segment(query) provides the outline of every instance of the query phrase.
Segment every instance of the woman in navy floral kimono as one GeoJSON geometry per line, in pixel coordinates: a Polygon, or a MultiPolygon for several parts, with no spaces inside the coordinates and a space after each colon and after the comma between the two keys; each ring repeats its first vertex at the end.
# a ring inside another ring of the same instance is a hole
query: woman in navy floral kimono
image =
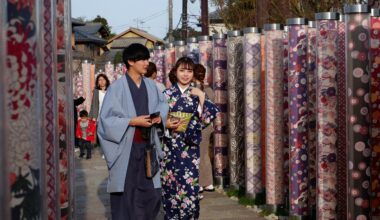
{"type": "Polygon", "coordinates": [[[164,93],[168,101],[170,114],[175,112],[190,113],[191,118],[185,131],[178,131],[178,128],[185,122],[182,118],[179,122],[169,116],[166,125],[166,129],[164,137],[164,148],[165,156],[162,162],[162,173],[161,173],[163,200],[164,207],[166,214],[164,219],[180,219],[187,220],[199,218],[199,173],[200,151],[199,146],[202,138],[201,131],[205,128],[215,119],[218,112],[216,105],[209,101],[204,92],[199,89],[192,87],[191,84],[193,77],[193,69],[194,63],[190,58],[184,57],[179,59],[169,75],[171,81],[173,85],[171,88],[165,90],[164,93]]]}

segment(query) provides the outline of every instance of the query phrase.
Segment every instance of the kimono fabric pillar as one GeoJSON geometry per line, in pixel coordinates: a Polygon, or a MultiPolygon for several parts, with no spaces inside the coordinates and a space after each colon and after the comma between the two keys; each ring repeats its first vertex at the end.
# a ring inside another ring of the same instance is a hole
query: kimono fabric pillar
{"type": "Polygon", "coordinates": [[[188,38],[187,41],[186,56],[187,56],[192,59],[195,64],[199,63],[199,46],[197,38],[193,37],[192,38],[188,38]]]}
{"type": "Polygon", "coordinates": [[[43,181],[45,162],[41,157],[44,153],[41,129],[36,129],[42,124],[42,92],[40,85],[42,81],[41,57],[40,44],[42,40],[39,31],[41,27],[37,15],[40,5],[36,1],[26,2],[20,2],[7,0],[2,2],[1,12],[3,17],[1,30],[5,33],[1,36],[2,52],[4,62],[0,80],[2,84],[1,119],[1,131],[3,135],[1,140],[7,163],[3,175],[6,182],[0,185],[7,187],[1,196],[7,195],[4,206],[1,212],[0,216],[6,215],[6,219],[38,219],[46,217],[43,203],[45,199],[40,195],[45,195],[45,185],[43,181]]]}
{"type": "Polygon", "coordinates": [[[184,56],[186,56],[186,45],[185,41],[176,41],[174,42],[175,50],[175,57],[176,61],[180,58],[184,56]]]}
{"type": "Polygon", "coordinates": [[[154,63],[156,64],[157,70],[157,76],[155,80],[160,83],[165,83],[165,66],[164,64],[165,60],[165,56],[164,47],[162,46],[155,46],[154,49],[154,63]]]}
{"type": "Polygon", "coordinates": [[[241,105],[244,101],[243,91],[244,87],[243,80],[243,59],[241,59],[241,55],[243,52],[243,39],[241,31],[228,31],[227,48],[227,61],[228,83],[228,112],[229,156],[230,186],[237,188],[244,186],[244,112],[244,105],[241,105]]]}
{"type": "Polygon", "coordinates": [[[370,84],[369,80],[370,76],[369,68],[370,64],[369,55],[369,46],[370,40],[369,27],[370,17],[368,5],[346,5],[344,9],[346,24],[346,79],[347,97],[346,101],[347,121],[346,131],[347,135],[348,163],[348,199],[347,197],[348,210],[347,219],[370,219],[370,167],[371,149],[369,143],[370,136],[369,133],[370,122],[369,117],[370,99],[369,95],[370,84]]]}
{"type": "Polygon", "coordinates": [[[256,198],[259,194],[263,192],[263,188],[261,176],[261,144],[260,140],[261,132],[261,103],[260,88],[261,66],[260,41],[260,32],[258,28],[253,27],[244,29],[243,47],[244,63],[244,96],[245,120],[244,122],[245,128],[245,181],[246,195],[251,198],[256,198]]]}
{"type": "Polygon", "coordinates": [[[110,62],[112,61],[108,61],[105,65],[105,74],[109,80],[111,84],[115,79],[114,74],[114,65],[110,62]]]}
{"type": "Polygon", "coordinates": [[[91,79],[90,74],[91,76],[91,65],[87,60],[83,60],[85,61],[82,63],[83,88],[85,101],[84,104],[85,108],[89,113],[91,104],[92,96],[91,83],[91,79]]]}
{"type": "Polygon", "coordinates": [[[278,124],[283,125],[283,43],[283,27],[279,24],[265,24],[264,27],[266,38],[265,46],[266,50],[265,54],[266,66],[265,91],[266,109],[266,128],[265,132],[266,142],[266,186],[266,202],[273,210],[277,209],[279,205],[283,204],[284,199],[283,186],[283,141],[282,137],[283,133],[283,129],[278,129],[278,124]]]}
{"type": "MultiPolygon", "coordinates": [[[[265,71],[266,67],[265,44],[265,32],[264,30],[260,38],[261,45],[260,43],[261,59],[261,75],[260,79],[261,93],[261,111],[262,113],[266,112],[266,104],[265,97],[266,99],[265,92],[265,77],[266,73],[265,71]]],[[[262,169],[262,173],[261,171],[262,177],[262,184],[265,185],[266,172],[265,163],[265,152],[266,142],[265,131],[266,119],[265,117],[261,117],[261,138],[260,136],[261,142],[261,151],[262,165],[261,163],[262,169]]]]}
{"type": "Polygon", "coordinates": [[[227,56],[226,35],[222,34],[214,34],[213,37],[213,86],[215,98],[215,103],[220,110],[214,123],[214,176],[216,185],[224,186],[228,185],[228,178],[227,174],[228,162],[228,119],[227,106],[228,102],[227,83],[227,56]]]}
{"type": "Polygon", "coordinates": [[[316,33],[316,21],[308,21],[308,36],[308,69],[307,73],[308,85],[308,164],[309,186],[309,195],[308,204],[310,216],[314,218],[316,211],[316,180],[317,170],[316,155],[317,145],[316,136],[317,132],[316,129],[316,90],[316,64],[317,60],[316,58],[317,54],[316,33]]]}
{"type": "MultiPolygon", "coordinates": [[[[51,220],[58,219],[60,215],[58,203],[59,187],[59,182],[58,143],[58,133],[55,125],[58,119],[55,106],[55,102],[57,95],[56,88],[56,63],[55,58],[56,54],[54,48],[56,44],[56,39],[54,38],[55,14],[53,11],[55,5],[53,0],[42,0],[42,15],[40,21],[41,28],[40,28],[43,39],[39,39],[42,43],[43,53],[41,58],[42,70],[43,75],[41,84],[43,88],[43,96],[42,100],[43,110],[43,143],[45,154],[45,158],[39,159],[46,162],[45,175],[45,183],[46,193],[42,193],[45,203],[42,207],[46,210],[42,218],[51,220]]],[[[3,220],[8,218],[3,218],[0,216],[3,220]]]]}
{"type": "Polygon", "coordinates": [[[317,172],[317,219],[337,219],[337,159],[337,131],[338,126],[337,121],[337,85],[338,63],[338,38],[339,34],[338,25],[339,14],[334,12],[322,12],[315,15],[317,22],[317,86],[316,90],[317,98],[317,160],[318,167],[317,172]]]}
{"type": "Polygon", "coordinates": [[[284,96],[283,103],[283,145],[284,161],[283,165],[284,171],[284,195],[285,209],[289,209],[289,108],[288,85],[288,31],[288,26],[284,26],[283,39],[283,98],[284,96]]]}
{"type": "Polygon", "coordinates": [[[303,18],[294,18],[286,20],[289,27],[289,76],[288,78],[289,82],[288,86],[289,92],[289,120],[290,132],[289,136],[290,154],[289,167],[290,165],[290,215],[294,218],[300,219],[307,218],[308,214],[308,141],[308,115],[307,106],[308,102],[307,77],[307,20],[303,18]]]}
{"type": "Polygon", "coordinates": [[[342,219],[347,219],[347,205],[346,201],[347,197],[347,160],[346,137],[346,103],[345,66],[345,28],[344,15],[340,15],[340,19],[338,25],[338,46],[337,52],[338,60],[338,73],[337,78],[338,82],[337,87],[338,87],[337,91],[338,101],[337,99],[338,109],[338,125],[337,156],[338,168],[339,172],[337,172],[337,180],[338,184],[337,188],[338,192],[337,197],[337,215],[342,219]]]}
{"type": "Polygon", "coordinates": [[[213,74],[212,70],[213,66],[212,48],[212,37],[210,36],[204,35],[206,36],[200,36],[198,37],[199,47],[199,63],[203,65],[206,69],[206,71],[204,83],[206,85],[210,85],[212,88],[213,80],[213,74]]]}
{"type": "Polygon", "coordinates": [[[169,43],[165,45],[164,57],[165,63],[165,81],[164,83],[167,89],[171,87],[171,83],[169,79],[169,74],[171,70],[175,64],[175,49],[173,43],[169,43]]]}
{"type": "Polygon", "coordinates": [[[380,218],[380,13],[379,9],[371,9],[371,25],[370,29],[371,33],[371,58],[372,62],[371,69],[371,123],[371,134],[372,156],[371,166],[372,198],[372,216],[380,218]]]}

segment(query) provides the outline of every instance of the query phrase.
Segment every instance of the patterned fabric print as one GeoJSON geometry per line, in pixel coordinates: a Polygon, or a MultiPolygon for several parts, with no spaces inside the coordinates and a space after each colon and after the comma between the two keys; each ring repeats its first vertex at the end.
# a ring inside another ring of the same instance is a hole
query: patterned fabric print
{"type": "MultiPolygon", "coordinates": [[[[265,35],[261,35],[261,64],[261,80],[260,84],[261,88],[261,111],[262,113],[266,112],[266,104],[265,97],[266,99],[265,90],[265,83],[266,75],[265,68],[266,70],[265,49],[265,35]]],[[[261,117],[261,132],[262,130],[261,134],[261,148],[262,168],[262,184],[265,185],[266,183],[266,166],[265,168],[266,162],[265,154],[266,150],[266,139],[265,135],[266,125],[266,119],[265,117],[261,117]]]]}
{"type": "Polygon", "coordinates": [[[186,54],[188,57],[192,59],[194,63],[198,64],[199,62],[199,55],[200,51],[199,48],[199,44],[197,43],[188,43],[187,45],[186,54]]]}
{"type": "Polygon", "coordinates": [[[372,205],[371,203],[373,217],[380,217],[380,17],[371,17],[371,55],[372,59],[371,74],[371,128],[372,159],[371,164],[372,200],[372,205]]]}
{"type": "Polygon", "coordinates": [[[289,138],[290,152],[290,214],[296,216],[305,216],[308,212],[308,150],[307,146],[308,136],[308,117],[307,105],[308,101],[307,96],[307,41],[307,26],[294,25],[289,27],[289,82],[289,112],[290,134],[289,138]]]}
{"type": "Polygon", "coordinates": [[[165,54],[163,49],[155,49],[154,52],[154,61],[152,61],[156,64],[157,70],[157,76],[155,80],[160,83],[165,83],[165,54]]]}
{"type": "Polygon", "coordinates": [[[56,219],[58,213],[57,206],[57,199],[56,195],[58,194],[57,183],[58,163],[55,152],[56,146],[55,140],[56,135],[54,127],[56,118],[55,117],[54,105],[55,87],[53,81],[55,78],[53,60],[54,53],[53,48],[53,25],[51,21],[52,15],[52,0],[43,0],[43,56],[44,66],[43,64],[44,71],[43,75],[44,91],[44,124],[44,133],[46,168],[46,182],[47,204],[47,218],[50,220],[56,219]]]}
{"type": "Polygon", "coordinates": [[[184,45],[182,46],[175,46],[175,55],[176,61],[181,58],[181,57],[186,56],[186,46],[184,45]]]}
{"type": "MultiPolygon", "coordinates": [[[[84,95],[83,80],[83,76],[81,72],[78,73],[78,74],[74,76],[74,97],[76,98],[85,96],[84,95]]],[[[83,103],[77,107],[77,111],[78,113],[85,108],[83,103]]]]}
{"type": "MultiPolygon", "coordinates": [[[[289,198],[289,108],[288,85],[288,32],[283,31],[283,46],[284,50],[283,55],[283,86],[284,84],[283,91],[284,100],[283,103],[283,113],[284,111],[283,118],[284,123],[283,130],[283,141],[284,149],[283,147],[284,159],[284,188],[285,204],[288,204],[289,198]]],[[[285,207],[288,208],[290,207],[285,207]]]]}
{"type": "Polygon", "coordinates": [[[228,83],[228,104],[229,148],[229,156],[230,184],[235,187],[244,186],[244,162],[245,158],[244,153],[244,105],[241,104],[244,102],[243,92],[244,94],[243,73],[243,59],[240,57],[243,52],[243,37],[229,37],[227,41],[227,61],[228,83]]]}
{"type": "Polygon", "coordinates": [[[89,113],[90,110],[92,97],[91,82],[90,76],[91,72],[91,64],[87,63],[82,63],[82,69],[83,75],[82,73],[83,81],[83,88],[84,96],[85,100],[83,104],[85,108],[89,113]]]}
{"type": "Polygon", "coordinates": [[[347,219],[347,207],[346,203],[347,181],[347,161],[346,138],[346,105],[345,66],[345,22],[339,22],[338,49],[337,48],[338,58],[338,87],[337,91],[338,99],[338,125],[337,156],[338,168],[339,172],[337,172],[338,184],[338,198],[337,215],[342,219],[347,219]]]}
{"type": "Polygon", "coordinates": [[[36,54],[38,53],[37,46],[36,23],[36,5],[35,1],[25,2],[12,1],[8,0],[5,5],[7,14],[6,20],[7,24],[7,37],[6,66],[7,70],[4,84],[5,88],[5,102],[7,106],[5,117],[5,121],[7,133],[6,139],[8,156],[8,174],[1,174],[9,176],[9,180],[11,193],[10,201],[12,219],[39,219],[41,215],[41,194],[40,171],[41,135],[40,130],[35,128],[39,127],[39,122],[40,118],[35,116],[39,114],[38,106],[42,104],[39,101],[37,83],[38,78],[36,54]]]}
{"type": "Polygon", "coordinates": [[[199,105],[199,98],[191,96],[190,90],[186,90],[182,95],[177,85],[173,85],[170,89],[165,90],[164,93],[168,101],[170,112],[185,112],[192,113],[193,115],[185,132],[172,132],[174,131],[165,132],[164,141],[164,151],[165,155],[162,164],[162,173],[161,175],[162,185],[163,205],[166,212],[166,219],[198,219],[199,217],[199,164],[199,146],[202,138],[201,131],[211,123],[216,117],[218,110],[215,104],[206,99],[203,108],[202,115],[199,115],[197,109],[199,105]]]}
{"type": "Polygon", "coordinates": [[[317,68],[316,67],[316,61],[317,51],[316,38],[317,32],[316,28],[309,28],[308,31],[308,94],[308,143],[308,152],[309,192],[309,198],[308,203],[309,209],[309,213],[315,213],[316,207],[316,185],[317,167],[316,162],[317,152],[317,144],[316,137],[317,133],[316,128],[316,75],[317,68]]]}
{"type": "Polygon", "coordinates": [[[214,39],[213,44],[213,83],[215,104],[217,105],[220,110],[214,123],[214,175],[217,184],[221,184],[223,180],[227,178],[228,156],[228,137],[227,132],[228,126],[227,103],[228,99],[227,86],[227,56],[226,39],[214,39]]]}
{"type": "Polygon", "coordinates": [[[211,85],[212,87],[213,79],[213,74],[212,69],[213,65],[212,50],[212,41],[200,41],[199,44],[199,63],[203,65],[206,69],[206,71],[204,83],[206,85],[211,85]]]}
{"type": "Polygon", "coordinates": [[[348,219],[370,219],[370,197],[369,193],[370,183],[370,165],[371,149],[368,141],[370,137],[369,132],[369,128],[370,124],[369,119],[369,86],[370,88],[369,79],[370,77],[368,68],[370,64],[368,55],[369,51],[369,14],[351,14],[345,16],[346,20],[346,37],[347,41],[346,54],[346,61],[347,97],[347,135],[348,161],[349,165],[348,174],[348,219]]]}
{"type": "Polygon", "coordinates": [[[105,74],[108,78],[111,84],[115,79],[114,68],[114,65],[110,63],[106,63],[108,64],[105,64],[105,74]]]}
{"type": "Polygon", "coordinates": [[[171,86],[170,80],[169,79],[169,75],[170,71],[173,67],[175,64],[175,48],[173,47],[169,48],[166,48],[164,52],[165,66],[165,84],[166,88],[170,88],[171,86]]]}
{"type": "Polygon", "coordinates": [[[116,80],[122,77],[122,75],[123,77],[126,71],[126,67],[125,64],[121,63],[118,63],[115,69],[115,74],[114,72],[115,80],[116,80]]]}
{"type": "Polygon", "coordinates": [[[283,187],[283,141],[282,137],[283,133],[283,129],[278,129],[278,124],[283,125],[283,57],[282,59],[283,51],[283,31],[273,30],[275,31],[266,31],[265,35],[266,35],[266,80],[265,90],[266,98],[266,128],[265,132],[266,140],[266,203],[270,205],[276,205],[283,204],[284,200],[283,187]]]}
{"type": "Polygon", "coordinates": [[[317,127],[317,162],[318,166],[317,187],[318,194],[317,197],[317,204],[318,208],[317,215],[317,219],[336,219],[337,195],[337,147],[337,92],[336,94],[337,86],[338,60],[337,54],[338,42],[338,21],[328,20],[322,20],[317,22],[318,27],[317,40],[318,59],[317,66],[317,127]]]}
{"type": "Polygon", "coordinates": [[[252,198],[255,198],[257,194],[262,192],[263,188],[261,180],[261,145],[260,141],[261,133],[261,108],[260,85],[261,65],[260,38],[260,34],[250,33],[244,35],[243,46],[244,62],[244,92],[245,114],[245,159],[246,163],[245,170],[245,178],[246,194],[252,198]]]}

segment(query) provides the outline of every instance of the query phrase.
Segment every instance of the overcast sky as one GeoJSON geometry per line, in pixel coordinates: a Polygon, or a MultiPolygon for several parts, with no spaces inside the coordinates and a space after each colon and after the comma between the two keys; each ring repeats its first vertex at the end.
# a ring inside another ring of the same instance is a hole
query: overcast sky
{"type": "MultiPolygon", "coordinates": [[[[160,38],[164,38],[168,29],[168,0],[71,0],[72,8],[72,17],[76,18],[81,17],[85,17],[88,21],[99,15],[106,18],[113,31],[111,32],[119,33],[126,30],[130,27],[138,27],[160,38]]],[[[195,3],[188,2],[188,9],[190,25],[200,31],[200,28],[196,27],[196,16],[200,16],[200,0],[196,0],[195,3]]],[[[173,28],[175,28],[179,22],[180,17],[182,10],[182,0],[173,0],[173,28]]],[[[209,8],[210,13],[213,9],[209,8]]]]}

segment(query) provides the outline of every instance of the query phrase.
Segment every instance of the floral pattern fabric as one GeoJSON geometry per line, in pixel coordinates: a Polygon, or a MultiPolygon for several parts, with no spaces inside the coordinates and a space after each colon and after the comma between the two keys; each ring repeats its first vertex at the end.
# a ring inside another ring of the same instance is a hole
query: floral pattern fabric
{"type": "Polygon", "coordinates": [[[202,110],[202,115],[198,113],[199,97],[191,96],[189,88],[182,93],[177,85],[173,85],[172,87],[164,91],[164,93],[168,101],[170,112],[183,112],[192,113],[193,115],[185,132],[179,132],[168,130],[165,133],[163,144],[164,152],[164,158],[161,164],[162,168],[161,178],[162,184],[163,205],[166,212],[165,219],[186,219],[199,218],[199,174],[200,152],[199,148],[202,138],[201,131],[209,125],[216,117],[216,115],[219,111],[215,104],[206,99],[202,110]]]}

